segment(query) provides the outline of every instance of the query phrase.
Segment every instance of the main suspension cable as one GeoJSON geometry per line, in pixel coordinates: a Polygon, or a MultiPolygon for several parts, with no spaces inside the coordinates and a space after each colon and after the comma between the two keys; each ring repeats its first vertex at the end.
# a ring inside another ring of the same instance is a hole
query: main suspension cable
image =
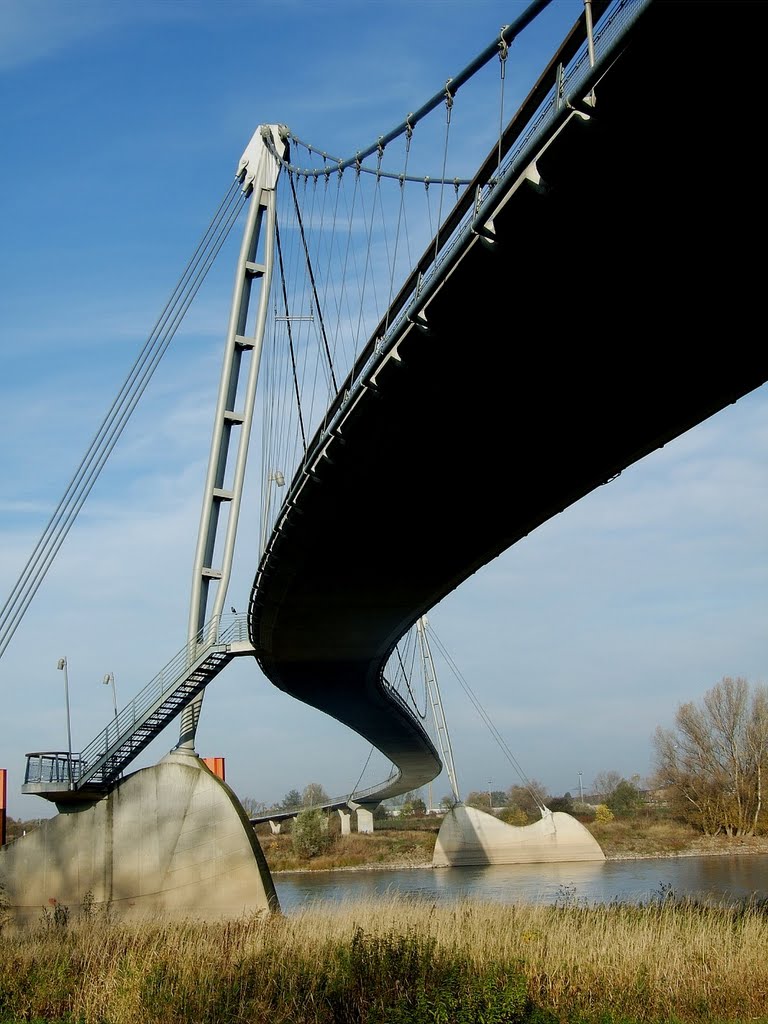
{"type": "Polygon", "coordinates": [[[0,612],[0,658],[5,651],[38,589],[137,404],[238,216],[246,199],[236,179],[227,191],[142,349],[92,441],[0,612]]]}

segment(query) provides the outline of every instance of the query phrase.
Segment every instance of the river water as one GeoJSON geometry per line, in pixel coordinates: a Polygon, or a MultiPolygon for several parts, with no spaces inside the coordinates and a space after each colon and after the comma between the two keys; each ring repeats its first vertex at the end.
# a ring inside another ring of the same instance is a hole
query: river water
{"type": "Polygon", "coordinates": [[[342,870],[274,874],[273,878],[283,912],[290,913],[309,903],[321,902],[330,905],[391,895],[404,895],[442,902],[469,899],[507,903],[560,903],[605,904],[613,902],[641,903],[667,896],[696,898],[719,903],[737,901],[745,897],[768,898],[768,855],[743,855],[667,858],[597,862],[448,868],[420,868],[397,870],[342,870]]]}

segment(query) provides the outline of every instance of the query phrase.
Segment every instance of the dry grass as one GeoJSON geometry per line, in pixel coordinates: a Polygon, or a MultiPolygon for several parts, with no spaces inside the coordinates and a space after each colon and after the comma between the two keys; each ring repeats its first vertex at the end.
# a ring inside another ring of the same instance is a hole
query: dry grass
{"type": "Polygon", "coordinates": [[[635,820],[616,820],[608,823],[593,822],[588,825],[589,830],[600,845],[607,858],[638,857],[660,857],[681,854],[692,848],[701,835],[690,827],[674,822],[639,822],[635,820]]]}
{"type": "Polygon", "coordinates": [[[587,907],[572,903],[558,906],[504,906],[465,902],[446,907],[403,897],[337,904],[331,909],[310,905],[289,917],[273,916],[230,923],[127,926],[92,920],[73,922],[65,929],[39,927],[25,933],[4,934],[0,950],[0,1020],[60,1020],[67,1015],[83,1024],[206,1024],[268,1020],[273,1024],[458,1020],[456,1008],[486,998],[485,1010],[463,1020],[631,1022],[635,1024],[768,1021],[768,916],[760,906],[732,909],[676,904],[661,898],[644,906],[587,907]],[[445,996],[448,1017],[435,1014],[434,1007],[445,996]],[[516,982],[528,1003],[514,1002],[516,982]],[[493,1014],[502,993],[506,1015],[493,1014]],[[419,1010],[418,992],[426,993],[429,1003],[419,1010]]]}

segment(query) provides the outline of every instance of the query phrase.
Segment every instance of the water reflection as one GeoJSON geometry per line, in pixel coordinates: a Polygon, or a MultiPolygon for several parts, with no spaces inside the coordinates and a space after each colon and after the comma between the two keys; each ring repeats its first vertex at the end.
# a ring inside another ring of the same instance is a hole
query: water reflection
{"type": "Polygon", "coordinates": [[[669,891],[677,897],[691,897],[719,902],[747,897],[768,898],[768,857],[761,855],[736,855],[717,857],[696,857],[561,864],[546,864],[379,871],[300,872],[273,876],[282,909],[287,913],[309,902],[319,901],[330,904],[397,894],[442,901],[454,901],[466,898],[506,903],[525,902],[555,903],[569,900],[597,904],[614,902],[645,902],[669,891]]]}

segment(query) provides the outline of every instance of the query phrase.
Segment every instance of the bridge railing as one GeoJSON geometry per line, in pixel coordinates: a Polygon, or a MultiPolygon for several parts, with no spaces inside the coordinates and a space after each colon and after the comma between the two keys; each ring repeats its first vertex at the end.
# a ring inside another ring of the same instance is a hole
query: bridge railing
{"type": "MultiPolygon", "coordinates": [[[[380,337],[380,347],[386,350],[388,337],[397,337],[406,321],[413,317],[413,305],[429,288],[430,282],[440,277],[444,267],[450,262],[454,250],[462,245],[468,234],[476,233],[478,221],[483,221],[482,207],[504,180],[509,178],[513,171],[520,171],[520,160],[534,145],[536,140],[546,135],[554,121],[567,104],[567,97],[589,92],[590,50],[585,34],[584,40],[566,64],[562,63],[565,53],[558,53],[544,73],[532,95],[539,95],[543,88],[547,91],[536,107],[522,107],[507,129],[515,139],[514,143],[506,142],[507,150],[505,157],[494,170],[486,163],[467,190],[463,202],[456,206],[461,218],[452,222],[450,237],[439,247],[430,247],[433,256],[411,285],[406,299],[398,297],[401,309],[389,322],[391,327],[380,337]]],[[[592,42],[596,58],[608,51],[651,0],[614,0],[603,15],[594,32],[592,42]]],[[[360,367],[356,380],[366,377],[376,359],[376,353],[372,353],[370,363],[360,367]]]]}
{"type": "Polygon", "coordinates": [[[56,752],[39,752],[28,754],[25,783],[69,783],[73,787],[95,762],[132,735],[147,713],[166,695],[172,692],[187,676],[191,668],[214,649],[249,640],[246,614],[215,616],[203,626],[194,639],[188,641],[139,693],[129,704],[124,707],[94,739],[80,753],[56,752]]]}
{"type": "Polygon", "coordinates": [[[70,785],[78,776],[83,766],[78,754],[71,754],[67,751],[47,751],[26,754],[27,764],[25,773],[24,784],[35,784],[40,783],[70,785]]]}

